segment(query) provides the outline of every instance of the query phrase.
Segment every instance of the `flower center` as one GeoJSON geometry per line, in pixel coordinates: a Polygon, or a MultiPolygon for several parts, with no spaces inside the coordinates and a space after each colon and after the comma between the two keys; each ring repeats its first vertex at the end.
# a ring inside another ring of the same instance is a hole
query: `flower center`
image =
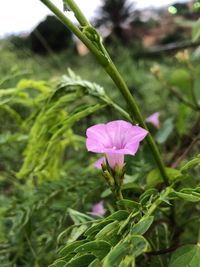
{"type": "Polygon", "coordinates": [[[112,149],[115,150],[118,148],[115,146],[113,146],[112,149]]]}

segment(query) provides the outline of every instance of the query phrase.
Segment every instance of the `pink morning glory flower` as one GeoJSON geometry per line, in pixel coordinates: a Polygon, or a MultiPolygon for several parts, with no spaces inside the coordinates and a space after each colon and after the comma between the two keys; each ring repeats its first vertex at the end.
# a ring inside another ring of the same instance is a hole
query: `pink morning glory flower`
{"type": "Polygon", "coordinates": [[[99,216],[97,215],[103,216],[106,212],[105,207],[104,209],[103,201],[101,201],[97,203],[92,207],[92,215],[99,216]]]}
{"type": "MultiPolygon", "coordinates": [[[[139,143],[144,139],[148,132],[144,129],[138,126],[132,125],[131,123],[121,120],[117,120],[104,124],[99,124],[92,126],[87,129],[86,136],[87,136],[86,145],[87,149],[92,152],[105,154],[108,161],[109,166],[113,169],[117,166],[123,167],[124,163],[124,155],[135,155],[139,147],[139,143]]],[[[103,158],[96,162],[96,167],[100,167],[103,160],[103,158]]]]}
{"type": "Polygon", "coordinates": [[[157,128],[160,128],[160,123],[159,119],[160,113],[158,112],[156,112],[154,113],[147,118],[146,117],[146,122],[148,122],[152,124],[157,128]]]}

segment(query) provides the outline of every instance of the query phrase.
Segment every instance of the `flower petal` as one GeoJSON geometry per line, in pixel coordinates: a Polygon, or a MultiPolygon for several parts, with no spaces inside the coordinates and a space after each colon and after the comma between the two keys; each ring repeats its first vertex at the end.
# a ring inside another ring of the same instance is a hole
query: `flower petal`
{"type": "Polygon", "coordinates": [[[106,125],[107,132],[110,138],[110,148],[121,149],[123,148],[123,145],[124,133],[129,131],[133,126],[131,123],[124,121],[120,120],[116,120],[108,123],[106,125]]]}
{"type": "Polygon", "coordinates": [[[158,112],[156,112],[154,113],[147,118],[146,117],[146,122],[148,122],[152,124],[157,128],[160,128],[160,123],[159,119],[160,113],[158,112]]]}
{"type": "Polygon", "coordinates": [[[95,165],[96,168],[101,169],[102,167],[102,163],[105,162],[105,157],[102,157],[96,161],[94,165],[95,165]]]}
{"type": "Polygon", "coordinates": [[[139,143],[144,139],[148,132],[144,129],[138,126],[135,126],[128,122],[120,120],[116,120],[105,124],[98,124],[88,128],[86,133],[87,137],[86,144],[88,151],[99,153],[105,153],[108,157],[109,164],[112,168],[118,163],[119,165],[123,165],[124,159],[124,155],[128,154],[131,155],[135,155],[139,147],[139,143]]]}
{"type": "Polygon", "coordinates": [[[87,129],[86,134],[87,137],[86,146],[89,152],[90,151],[98,153],[104,153],[103,148],[109,146],[110,142],[109,137],[107,133],[105,124],[98,124],[93,126],[92,126],[87,129]]]}
{"type": "Polygon", "coordinates": [[[93,206],[92,210],[92,214],[95,215],[104,215],[106,212],[105,207],[104,209],[103,201],[101,201],[97,203],[93,206]]]}
{"type": "Polygon", "coordinates": [[[118,154],[108,153],[110,154],[106,154],[109,166],[113,169],[116,167],[117,164],[119,167],[123,167],[124,163],[124,154],[118,154]]]}

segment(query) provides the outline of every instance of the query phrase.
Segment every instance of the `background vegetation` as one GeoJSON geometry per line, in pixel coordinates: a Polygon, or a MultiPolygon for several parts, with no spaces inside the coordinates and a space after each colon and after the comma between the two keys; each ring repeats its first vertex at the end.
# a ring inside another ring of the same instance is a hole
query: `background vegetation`
{"type": "MultiPolygon", "coordinates": [[[[100,260],[109,253],[110,247],[106,247],[106,243],[94,243],[102,248],[79,258],[80,251],[74,249],[85,243],[85,235],[90,243],[94,241],[94,234],[104,230],[105,235],[96,238],[98,242],[108,242],[108,236],[114,248],[117,243],[116,232],[121,227],[121,238],[129,225],[133,226],[127,211],[117,212],[116,204],[108,189],[100,171],[94,168],[96,156],[87,152],[85,146],[85,132],[88,127],[97,123],[118,119],[124,119],[124,115],[119,106],[128,111],[125,103],[111,80],[93,58],[91,54],[80,56],[71,33],[62,26],[57,26],[55,18],[47,17],[46,26],[42,23],[26,38],[12,37],[0,41],[1,64],[0,69],[0,225],[0,258],[1,266],[37,267],[80,266],[101,266],[100,260]],[[105,217],[94,217],[91,213],[93,205],[103,199],[107,211],[105,217]],[[51,26],[52,20],[55,27],[60,30],[54,30],[51,26]],[[66,263],[75,256],[75,262],[66,263]],[[77,257],[81,262],[76,262],[77,257]]],[[[123,26],[127,18],[129,25],[149,28],[160,23],[150,20],[145,24],[142,20],[142,15],[122,1],[105,1],[95,25],[103,27],[111,27],[111,34],[105,39],[111,56],[134,96],[145,117],[155,112],[160,112],[160,128],[156,129],[152,124],[148,126],[159,146],[165,162],[169,168],[170,181],[175,184],[175,193],[171,195],[170,200],[162,194],[163,185],[150,151],[145,142],[136,157],[126,157],[126,172],[123,190],[124,196],[132,201],[126,205],[135,212],[140,211],[135,225],[157,197],[163,197],[163,203],[154,215],[154,223],[151,217],[135,230],[139,238],[129,250],[128,254],[136,256],[136,266],[167,266],[174,267],[180,265],[198,267],[200,234],[199,229],[199,169],[200,87],[199,21],[190,21],[193,28],[193,41],[191,32],[181,35],[181,45],[177,44],[170,52],[166,46],[163,50],[159,47],[161,40],[151,47],[142,47],[142,36],[127,37],[123,26]],[[185,249],[195,255],[192,263],[184,257],[185,253],[178,249],[185,249]],[[169,203],[173,198],[174,215],[170,216],[171,209],[169,203]],[[181,49],[187,44],[188,50],[181,49]],[[115,4],[121,7],[112,8],[115,4]]],[[[125,260],[121,266],[126,266],[127,246],[123,243],[107,260],[103,266],[119,266],[118,258],[125,260]],[[123,255],[119,257],[118,250],[122,251],[123,255]]],[[[186,12],[182,5],[183,19],[192,19],[198,11],[186,12]]],[[[177,31],[174,36],[171,40],[176,41],[177,31]]],[[[178,10],[180,6],[173,6],[178,10]]]]}

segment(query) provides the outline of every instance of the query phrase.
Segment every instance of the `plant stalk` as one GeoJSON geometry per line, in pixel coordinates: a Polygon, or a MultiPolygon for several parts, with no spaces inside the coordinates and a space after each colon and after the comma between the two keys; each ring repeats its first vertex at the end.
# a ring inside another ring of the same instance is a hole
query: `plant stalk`
{"type": "MultiPolygon", "coordinates": [[[[66,26],[81,40],[94,55],[99,63],[100,63],[111,78],[114,82],[120,91],[127,103],[131,111],[131,114],[143,128],[148,129],[143,118],[138,106],[137,105],[126,84],[115,66],[111,60],[107,57],[102,54],[96,47],[78,28],[49,0],[39,0],[42,2],[59,18],[62,23],[66,26]]],[[[151,150],[155,160],[159,169],[164,182],[166,186],[169,185],[168,178],[165,168],[164,163],[160,155],[160,153],[155,142],[149,131],[149,133],[147,136],[147,141],[151,150]]],[[[77,7],[72,0],[67,2],[72,10],[76,15],[79,22],[83,25],[86,23],[85,18],[81,11],[77,7]]]]}
{"type": "Polygon", "coordinates": [[[82,27],[83,26],[87,26],[91,24],[89,23],[84,15],[76,3],[72,0],[65,0],[65,1],[71,10],[73,11],[76,18],[82,27]]]}

